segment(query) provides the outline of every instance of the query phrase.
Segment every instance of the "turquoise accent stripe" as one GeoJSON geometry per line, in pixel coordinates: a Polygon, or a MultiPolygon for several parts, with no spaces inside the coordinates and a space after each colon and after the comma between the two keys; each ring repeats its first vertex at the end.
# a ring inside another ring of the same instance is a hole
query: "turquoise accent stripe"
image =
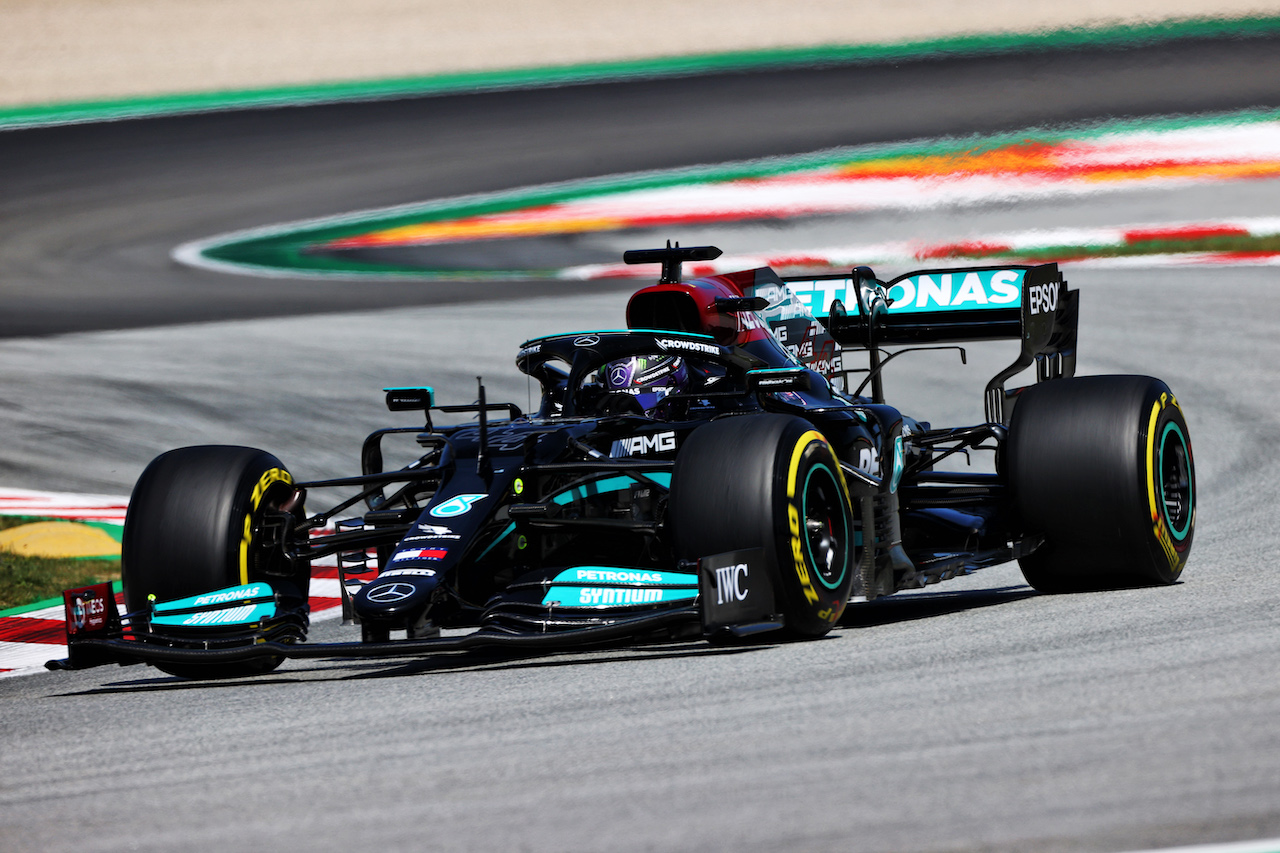
{"type": "MultiPolygon", "coordinates": [[[[553,496],[552,501],[560,506],[577,499],[582,499],[589,495],[618,491],[637,482],[634,478],[619,476],[590,482],[553,496]]],[[[512,522],[502,530],[489,546],[476,557],[477,561],[482,559],[495,547],[515,530],[516,524],[512,522]]],[[[671,475],[665,471],[649,476],[664,487],[669,488],[671,475]]]]}
{"type": "Polygon", "coordinates": [[[259,581],[253,583],[160,603],[155,606],[151,620],[152,625],[184,627],[219,627],[252,624],[275,615],[276,609],[273,590],[269,583],[259,581]]]}
{"type": "Polygon", "coordinates": [[[1135,26],[1083,27],[1025,34],[991,34],[862,45],[834,45],[718,53],[587,64],[434,75],[212,92],[189,92],[160,96],[31,105],[0,109],[0,129],[58,125],[227,110],[403,98],[500,90],[523,89],[764,69],[900,61],[932,56],[994,55],[1069,47],[1139,45],[1193,38],[1264,37],[1280,31],[1280,16],[1257,16],[1231,19],[1185,18],[1135,26]]]}
{"type": "Polygon", "coordinates": [[[482,560],[486,555],[512,532],[515,530],[516,525],[513,521],[499,534],[489,546],[476,557],[476,561],[482,560]]]}
{"type": "Polygon", "coordinates": [[[579,566],[560,572],[553,580],[553,584],[545,594],[542,603],[547,605],[556,604],[566,607],[609,608],[646,605],[691,600],[698,596],[698,579],[695,574],[608,566],[579,566]]]}
{"type": "Polygon", "coordinates": [[[274,616],[276,612],[276,605],[272,602],[264,604],[245,604],[191,613],[152,616],[151,625],[158,625],[176,627],[219,627],[252,625],[274,616]]]}
{"type": "Polygon", "coordinates": [[[219,607],[242,603],[249,600],[274,596],[273,588],[267,582],[256,582],[250,584],[231,587],[174,600],[157,603],[154,607],[155,614],[161,614],[181,609],[188,609],[204,607],[219,607]]]}
{"type": "Polygon", "coordinates": [[[552,586],[541,601],[545,605],[557,604],[566,607],[593,608],[610,608],[636,606],[694,600],[698,594],[697,589],[668,589],[641,587],[627,588],[592,586],[552,586]]]}
{"type": "MultiPolygon", "coordinates": [[[[639,482],[633,478],[626,476],[617,476],[589,482],[551,497],[552,502],[562,505],[593,495],[619,491],[639,482]]],[[[476,559],[480,560],[516,529],[516,525],[512,521],[476,559]]],[[[646,475],[665,488],[670,488],[671,473],[666,472],[658,472],[646,475]]]]}
{"type": "Polygon", "coordinates": [[[614,584],[647,586],[652,585],[698,586],[698,578],[696,574],[668,571],[612,566],[586,565],[563,570],[551,581],[555,584],[567,584],[577,586],[588,585],[592,586],[614,584]]]}
{"type": "MultiPolygon", "coordinates": [[[[589,482],[553,496],[552,501],[558,505],[562,505],[594,495],[621,490],[637,483],[637,479],[627,476],[615,476],[589,482]]],[[[656,472],[644,475],[665,488],[670,489],[671,474],[667,472],[656,472]]]]}
{"type": "MultiPolygon", "coordinates": [[[[820,571],[811,572],[822,585],[831,590],[836,590],[849,570],[850,564],[854,562],[854,555],[849,551],[840,575],[831,583],[827,582],[820,571]]],[[[835,474],[824,464],[819,463],[808,471],[802,490],[802,499],[807,503],[809,483],[815,473],[822,470],[833,485],[836,481],[835,474]]],[[[810,564],[816,568],[820,565],[813,552],[812,543],[807,535],[804,540],[810,564]]],[[[844,530],[844,538],[848,538],[850,522],[849,518],[843,518],[844,530]]],[[[801,507],[805,513],[807,519],[807,506],[801,507]]]]}
{"type": "MultiPolygon", "coordinates": [[[[1195,508],[1194,483],[1189,480],[1188,487],[1188,510],[1185,523],[1181,529],[1174,528],[1169,517],[1168,509],[1165,503],[1165,488],[1162,480],[1160,485],[1161,491],[1161,504],[1167,526],[1175,539],[1180,542],[1185,540],[1191,526],[1195,508]]],[[[1165,445],[1171,431],[1182,446],[1184,457],[1190,461],[1191,456],[1184,434],[1176,423],[1170,422],[1166,426],[1161,436],[1160,441],[1159,461],[1160,475],[1163,480],[1163,473],[1165,445]]]]}
{"type": "MultiPolygon", "coordinates": [[[[945,271],[913,275],[894,284],[886,291],[893,302],[887,309],[889,314],[900,314],[963,310],[993,310],[1020,308],[1025,270],[1006,268],[991,268],[971,271],[945,271]]],[[[786,285],[814,316],[822,316],[828,314],[832,300],[839,299],[846,307],[847,314],[854,316],[859,314],[856,289],[851,278],[788,281],[786,285]]]]}

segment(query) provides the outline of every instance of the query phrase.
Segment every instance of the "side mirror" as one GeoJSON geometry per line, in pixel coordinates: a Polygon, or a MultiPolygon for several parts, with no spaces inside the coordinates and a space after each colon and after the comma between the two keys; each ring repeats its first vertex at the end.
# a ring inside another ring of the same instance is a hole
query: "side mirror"
{"type": "Polygon", "coordinates": [[[434,405],[434,390],[430,387],[403,387],[401,388],[385,388],[387,408],[391,411],[425,411],[431,409],[434,405]]]}

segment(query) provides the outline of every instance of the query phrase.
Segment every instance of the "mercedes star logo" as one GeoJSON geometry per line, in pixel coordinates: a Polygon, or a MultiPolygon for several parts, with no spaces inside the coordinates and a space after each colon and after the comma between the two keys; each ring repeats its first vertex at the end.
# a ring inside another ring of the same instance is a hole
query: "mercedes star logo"
{"type": "Polygon", "coordinates": [[[366,596],[367,600],[379,603],[392,603],[408,598],[416,591],[416,587],[412,584],[400,582],[391,582],[376,587],[370,590],[366,596]]]}
{"type": "Polygon", "coordinates": [[[579,337],[574,340],[574,345],[578,347],[591,347],[597,345],[601,339],[596,335],[585,335],[579,337]]]}

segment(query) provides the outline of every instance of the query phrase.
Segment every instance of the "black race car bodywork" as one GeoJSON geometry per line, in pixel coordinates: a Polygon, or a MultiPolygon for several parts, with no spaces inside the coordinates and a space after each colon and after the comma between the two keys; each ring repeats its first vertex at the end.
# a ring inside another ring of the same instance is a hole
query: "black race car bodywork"
{"type": "Polygon", "coordinates": [[[145,661],[186,677],[210,677],[266,671],[287,657],[410,655],[488,645],[545,648],[645,637],[819,636],[835,625],[851,597],[875,598],[1016,559],[1032,586],[1050,591],[1175,582],[1186,562],[1194,531],[1194,469],[1188,432],[1176,400],[1160,380],[1138,376],[1074,377],[1078,300],[1053,265],[921,271],[882,283],[865,267],[846,275],[783,279],[767,268],[681,281],[681,263],[716,257],[713,247],[627,252],[628,262],[662,262],[662,279],[631,297],[625,330],[584,332],[530,340],[517,353],[516,366],[542,386],[537,412],[488,401],[438,407],[428,387],[387,389],[389,408],[422,412],[424,425],[375,431],[364,443],[359,477],[298,483],[274,456],[254,449],[221,446],[185,448],[159,456],[143,474],[131,500],[122,548],[127,612],[119,616],[108,586],[67,591],[69,654],[55,669],[145,661]],[[998,339],[1018,341],[1018,356],[986,386],[984,424],[939,428],[904,415],[884,400],[881,370],[903,351],[998,339]],[[307,592],[312,562],[337,555],[346,617],[361,627],[358,642],[306,644],[307,592]],[[682,364],[682,381],[651,406],[607,381],[608,371],[629,358],[682,364]],[[421,456],[405,467],[383,471],[383,443],[416,440],[421,456]],[[995,451],[994,471],[946,470],[943,463],[975,450],[995,451]],[[319,514],[302,510],[308,496],[338,487],[350,496],[319,514]],[[1038,381],[1009,391],[1005,381],[1030,367],[1038,381]]]}

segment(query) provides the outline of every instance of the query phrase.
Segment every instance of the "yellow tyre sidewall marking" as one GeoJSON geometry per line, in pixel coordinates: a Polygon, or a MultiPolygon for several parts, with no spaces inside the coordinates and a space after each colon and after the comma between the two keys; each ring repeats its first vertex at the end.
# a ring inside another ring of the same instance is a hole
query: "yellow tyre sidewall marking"
{"type": "Polygon", "coordinates": [[[248,558],[249,550],[252,540],[252,519],[258,508],[264,495],[270,486],[278,482],[292,484],[293,480],[289,472],[281,468],[271,468],[262,474],[252,492],[249,511],[245,516],[243,524],[243,532],[239,549],[239,581],[241,585],[249,584],[248,569],[248,558]]]}
{"type": "Polygon", "coordinates": [[[1155,492],[1156,461],[1155,456],[1155,435],[1157,420],[1163,404],[1163,394],[1162,399],[1153,404],[1149,419],[1147,438],[1146,458],[1147,466],[1147,477],[1150,517],[1153,524],[1157,523],[1159,516],[1155,492]]]}
{"type": "MultiPolygon", "coordinates": [[[[791,554],[796,573],[801,584],[806,600],[814,604],[819,604],[821,600],[813,584],[804,555],[804,543],[801,538],[800,515],[795,502],[800,461],[811,445],[816,442],[827,448],[827,443],[823,435],[814,429],[802,434],[794,445],[788,469],[787,483],[788,511],[788,523],[791,542],[791,554]]],[[[847,602],[837,602],[834,607],[820,611],[819,616],[827,621],[834,622],[838,619],[847,602]]],[[[851,506],[847,485],[838,463],[833,466],[833,472],[847,506],[851,506]]]]}
{"type": "Polygon", "coordinates": [[[1156,497],[1156,479],[1159,475],[1159,461],[1157,457],[1156,428],[1161,411],[1168,405],[1180,409],[1175,398],[1171,394],[1162,393],[1160,399],[1154,403],[1149,417],[1146,454],[1148,498],[1153,533],[1165,557],[1174,576],[1180,574],[1181,568],[1179,555],[1174,545],[1167,522],[1156,497]]]}

